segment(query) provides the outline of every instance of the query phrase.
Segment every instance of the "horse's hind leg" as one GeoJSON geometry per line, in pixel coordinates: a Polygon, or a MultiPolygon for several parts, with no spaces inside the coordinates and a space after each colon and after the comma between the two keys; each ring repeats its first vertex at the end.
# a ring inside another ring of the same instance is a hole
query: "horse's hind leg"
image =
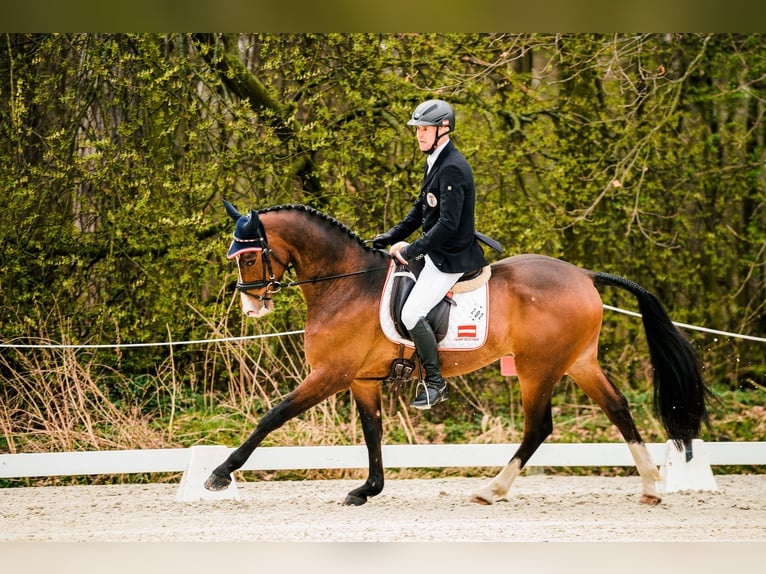
{"type": "Polygon", "coordinates": [[[551,390],[561,376],[544,377],[536,383],[529,383],[519,371],[524,417],[524,432],[521,443],[511,459],[501,471],[485,486],[472,494],[471,500],[481,504],[493,504],[495,500],[504,498],[515,480],[529,459],[540,445],[552,433],[551,390]]]}
{"type": "Polygon", "coordinates": [[[365,503],[369,497],[377,495],[382,491],[384,484],[384,474],[381,449],[382,433],[382,422],[380,386],[378,381],[355,381],[350,387],[360,415],[363,433],[368,450],[369,466],[369,473],[366,482],[361,486],[349,492],[344,502],[347,505],[359,506],[365,503]]]}
{"type": "Polygon", "coordinates": [[[657,488],[657,483],[660,479],[659,472],[636,426],[625,397],[608,379],[599,366],[595,358],[591,357],[586,359],[582,359],[570,368],[569,375],[576,383],[604,412],[608,418],[619,430],[626,441],[642,481],[642,495],[641,502],[650,505],[657,505],[661,500],[657,488]]]}

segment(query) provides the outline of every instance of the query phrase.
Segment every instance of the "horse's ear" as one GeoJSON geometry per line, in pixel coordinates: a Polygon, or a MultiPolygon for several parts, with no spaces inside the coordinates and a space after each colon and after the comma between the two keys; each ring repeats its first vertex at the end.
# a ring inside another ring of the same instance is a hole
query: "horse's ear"
{"type": "Polygon", "coordinates": [[[258,215],[257,211],[253,209],[250,213],[246,221],[243,223],[242,228],[243,237],[250,238],[255,238],[261,236],[260,230],[261,224],[258,215]]]}
{"type": "Polygon", "coordinates": [[[225,208],[228,214],[235,222],[240,219],[241,215],[235,207],[231,204],[225,200],[222,200],[225,208]]]}

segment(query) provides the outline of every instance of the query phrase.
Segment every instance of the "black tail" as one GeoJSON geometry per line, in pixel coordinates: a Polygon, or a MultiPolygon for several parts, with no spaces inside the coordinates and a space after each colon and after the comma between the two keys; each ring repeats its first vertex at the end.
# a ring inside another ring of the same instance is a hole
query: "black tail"
{"type": "Polygon", "coordinates": [[[657,298],[636,283],[618,276],[596,272],[593,277],[595,285],[610,285],[620,287],[632,293],[637,298],[648,342],[651,360],[654,370],[654,411],[661,419],[670,439],[680,448],[682,443],[689,448],[692,439],[699,437],[702,424],[709,425],[707,403],[714,396],[703,382],[700,363],[694,350],[689,342],[676,328],[657,298]]]}

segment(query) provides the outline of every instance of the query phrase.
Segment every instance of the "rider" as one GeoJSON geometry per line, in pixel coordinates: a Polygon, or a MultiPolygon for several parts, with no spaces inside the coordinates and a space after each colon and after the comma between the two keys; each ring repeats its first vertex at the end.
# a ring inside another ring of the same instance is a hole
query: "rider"
{"type": "Polygon", "coordinates": [[[403,240],[422,227],[422,235],[405,247],[394,245],[391,252],[402,263],[425,256],[425,265],[402,310],[401,319],[410,334],[426,374],[424,386],[419,386],[419,391],[410,406],[419,409],[426,409],[447,399],[447,386],[441,374],[435,335],[426,318],[429,312],[447,293],[464,273],[482,268],[488,264],[474,234],[475,189],[472,170],[464,157],[450,140],[449,134],[454,131],[455,115],[451,106],[445,101],[434,99],[418,104],[407,124],[415,126],[420,150],[427,154],[420,194],[406,217],[388,231],[373,238],[373,246],[380,249],[403,240]]]}

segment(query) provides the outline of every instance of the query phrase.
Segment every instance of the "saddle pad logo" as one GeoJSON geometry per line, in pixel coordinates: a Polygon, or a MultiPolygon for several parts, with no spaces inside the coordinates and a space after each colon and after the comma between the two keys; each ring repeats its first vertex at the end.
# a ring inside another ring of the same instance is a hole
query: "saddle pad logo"
{"type": "Polygon", "coordinates": [[[466,339],[470,339],[475,340],[477,337],[477,324],[469,324],[467,325],[457,325],[457,339],[461,340],[466,339]]]}
{"type": "MultiPolygon", "coordinates": [[[[439,350],[453,351],[474,350],[483,346],[486,340],[488,329],[488,289],[486,284],[481,287],[466,293],[459,293],[452,295],[455,305],[451,307],[449,324],[446,336],[438,345],[439,350]]],[[[410,341],[401,337],[394,326],[390,311],[390,303],[395,265],[392,261],[383,291],[379,308],[379,319],[381,327],[386,337],[392,342],[404,344],[413,349],[415,345],[410,341]]]]}

